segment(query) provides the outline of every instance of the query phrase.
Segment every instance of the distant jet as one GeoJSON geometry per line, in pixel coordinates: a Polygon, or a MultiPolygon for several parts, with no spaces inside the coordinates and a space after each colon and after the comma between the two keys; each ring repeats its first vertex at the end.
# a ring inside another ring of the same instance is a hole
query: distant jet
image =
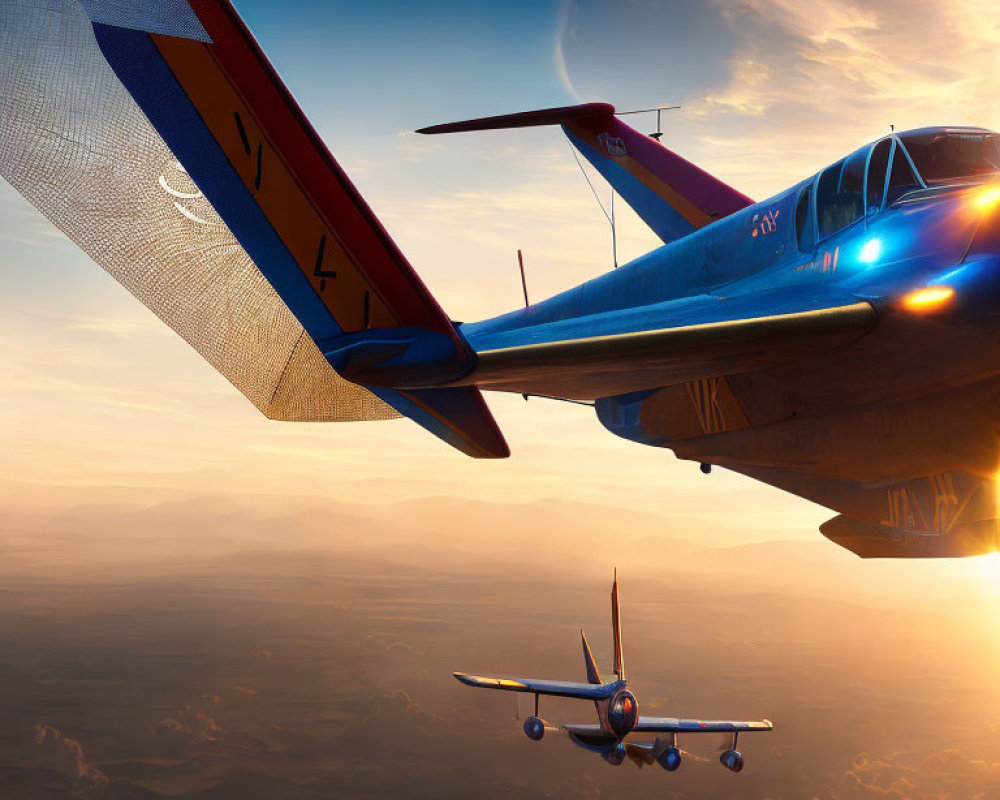
{"type": "MultiPolygon", "coordinates": [[[[514,309],[488,320],[458,322],[443,310],[307,119],[228,0],[0,0],[0,174],[202,355],[270,418],[291,421],[376,420],[404,416],[464,453],[479,458],[506,458],[509,448],[482,395],[485,390],[588,403],[609,432],[639,444],[669,449],[707,471],[719,465],[828,507],[836,513],[820,529],[828,538],[862,557],[949,557],[990,553],[998,549],[997,467],[1000,462],[1000,136],[982,128],[936,127],[887,134],[765,200],[754,200],[623,122],[613,105],[592,103],[448,123],[420,129],[426,134],[555,125],[659,238],[663,245],[619,268],[537,303],[514,309]]],[[[357,116],[335,96],[338,82],[364,79],[331,75],[327,112],[343,119],[357,116]]],[[[373,150],[360,119],[349,128],[371,157],[392,158],[373,150]]],[[[67,280],[55,263],[39,270],[47,281],[67,280]]],[[[747,165],[770,144],[763,140],[742,158],[747,165]]]]}
{"type": "Polygon", "coordinates": [[[739,732],[771,731],[772,721],[711,721],[640,716],[636,695],[627,688],[622,649],[618,584],[614,579],[611,596],[615,680],[603,682],[585,635],[581,630],[582,645],[588,683],[516,678],[495,678],[453,673],[460,682],[474,687],[534,694],[534,714],[526,719],[523,727],[525,735],[533,741],[541,740],[550,724],[538,716],[540,694],[594,701],[599,722],[561,725],[575,744],[598,754],[612,765],[619,765],[628,757],[639,765],[657,763],[670,773],[678,769],[682,760],[682,752],[677,743],[677,734],[700,733],[732,733],[732,742],[721,754],[720,763],[735,774],[744,768],[744,757],[737,748],[739,732]],[[651,742],[625,741],[632,734],[663,734],[651,742]]]}

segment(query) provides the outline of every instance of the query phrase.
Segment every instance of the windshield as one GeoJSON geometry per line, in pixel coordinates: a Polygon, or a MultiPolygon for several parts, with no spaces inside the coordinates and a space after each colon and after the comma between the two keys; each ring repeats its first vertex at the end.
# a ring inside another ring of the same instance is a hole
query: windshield
{"type": "Polygon", "coordinates": [[[934,131],[932,132],[904,135],[900,137],[918,172],[928,185],[949,183],[1000,172],[1000,150],[996,133],[974,131],[960,132],[934,131]]]}

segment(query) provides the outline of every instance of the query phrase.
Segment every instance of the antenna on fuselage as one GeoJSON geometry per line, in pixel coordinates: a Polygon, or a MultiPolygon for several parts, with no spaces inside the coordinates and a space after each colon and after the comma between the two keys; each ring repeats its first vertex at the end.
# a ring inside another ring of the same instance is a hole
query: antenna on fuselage
{"type": "Polygon", "coordinates": [[[523,258],[521,249],[517,249],[517,254],[523,293],[524,301],[526,309],[530,305],[528,297],[528,293],[526,283],[526,278],[523,258]]]}
{"type": "Polygon", "coordinates": [[[661,115],[663,111],[674,110],[678,110],[682,107],[679,105],[673,105],[671,106],[663,106],[654,108],[615,112],[615,116],[619,116],[642,113],[649,113],[656,112],[656,131],[648,135],[649,137],[659,141],[663,134],[661,120],[661,115]]]}

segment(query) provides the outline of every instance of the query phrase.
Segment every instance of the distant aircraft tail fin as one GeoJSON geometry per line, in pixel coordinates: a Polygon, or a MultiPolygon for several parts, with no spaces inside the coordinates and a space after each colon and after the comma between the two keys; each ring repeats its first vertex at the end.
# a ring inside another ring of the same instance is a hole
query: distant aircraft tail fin
{"type": "Polygon", "coordinates": [[[586,668],[587,678],[589,683],[599,685],[603,683],[584,631],[581,630],[582,647],[586,668]]]}
{"type": "Polygon", "coordinates": [[[625,669],[623,655],[621,634],[619,592],[616,573],[611,595],[614,663],[614,670],[619,680],[625,680],[625,669]]]}
{"type": "Polygon", "coordinates": [[[662,145],[658,141],[635,130],[616,117],[614,106],[604,103],[591,103],[573,106],[476,119],[422,128],[418,133],[433,134],[560,124],[571,142],[603,176],[657,235],[665,242],[675,240],[752,204],[752,200],[662,145]]]}

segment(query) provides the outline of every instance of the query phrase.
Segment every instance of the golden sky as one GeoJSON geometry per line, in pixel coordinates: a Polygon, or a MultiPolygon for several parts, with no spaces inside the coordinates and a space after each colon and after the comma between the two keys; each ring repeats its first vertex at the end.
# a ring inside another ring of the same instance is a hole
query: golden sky
{"type": "MultiPolygon", "coordinates": [[[[440,797],[470,784],[480,798],[528,796],[606,800],[654,790],[677,800],[716,799],[734,786],[706,743],[672,784],[657,770],[617,772],[562,742],[533,747],[521,735],[505,698],[465,692],[447,674],[458,667],[579,678],[578,626],[586,626],[599,661],[608,660],[606,588],[614,566],[623,574],[626,645],[637,688],[653,714],[773,715],[779,726],[770,740],[749,743],[741,796],[762,800],[987,800],[1000,793],[1000,709],[995,690],[1000,622],[1000,560],[862,562],[822,538],[816,529],[832,512],[720,469],[708,477],[664,451],[625,442],[604,431],[589,408],[515,396],[487,397],[514,455],[503,462],[468,460],[409,422],[302,424],[269,422],[190,349],[11,190],[0,186],[0,798],[47,786],[53,797],[197,797],[282,798],[419,794],[440,797]]],[[[1000,20],[991,1],[961,0],[618,2],[367,4],[236,0],[237,6],[325,139],[446,310],[458,320],[482,319],[520,304],[515,251],[524,250],[532,299],[541,299],[610,268],[608,228],[558,131],[540,130],[425,139],[408,131],[451,119],[600,99],[628,108],[682,102],[665,120],[664,143],[757,199],[779,191],[889,128],[964,123],[1000,127],[993,77],[1000,72],[1000,20]]],[[[653,236],[619,204],[619,251],[623,262],[656,246],[653,236]]]]}
{"type": "MultiPolygon", "coordinates": [[[[423,29],[420,52],[402,29],[408,13],[398,9],[377,24],[397,50],[373,49],[369,82],[353,80],[332,85],[321,77],[338,73],[337,52],[309,50],[308,60],[298,56],[306,30],[319,24],[305,11],[279,24],[261,2],[237,4],[310,116],[445,309],[456,318],[470,320],[506,311],[520,302],[514,251],[524,249],[532,298],[542,298],[609,268],[609,232],[558,130],[518,131],[429,139],[406,132],[420,125],[462,116],[605,98],[623,107],[682,101],[684,110],[668,114],[665,143],[756,198],[776,192],[895,124],[898,128],[937,123],[1000,124],[991,76],[997,73],[1000,32],[989,3],[879,2],[717,2],[692,9],[669,3],[605,4],[581,1],[511,7],[506,25],[525,30],[524,57],[516,60],[482,33],[482,47],[457,44],[446,25],[437,42],[423,29]],[[469,95],[469,81],[486,75],[496,90],[469,95]]],[[[780,540],[818,541],[817,527],[830,512],[720,469],[708,478],[666,452],[619,440],[604,431],[588,408],[501,395],[487,398],[514,451],[511,460],[481,463],[462,457],[405,420],[384,423],[302,424],[268,422],[184,344],[5,186],[0,191],[0,439],[0,500],[15,508],[119,490],[154,500],[192,494],[307,496],[378,505],[427,496],[526,504],[548,499],[649,512],[684,534],[727,543],[780,540]]],[[[619,248],[623,262],[656,245],[652,235],[620,205],[619,248]]],[[[343,25],[370,30],[352,16],[343,25]]]]}

